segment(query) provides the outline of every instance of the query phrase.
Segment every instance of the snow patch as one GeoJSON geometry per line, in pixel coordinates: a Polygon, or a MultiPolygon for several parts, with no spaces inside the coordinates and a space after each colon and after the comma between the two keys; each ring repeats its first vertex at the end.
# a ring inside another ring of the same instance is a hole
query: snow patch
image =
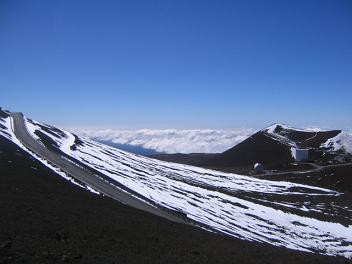
{"type": "Polygon", "coordinates": [[[352,131],[344,131],[342,132],[333,138],[330,139],[322,145],[325,147],[329,147],[328,148],[332,147],[334,151],[344,150],[345,151],[351,154],[352,154],[352,131]]]}
{"type": "Polygon", "coordinates": [[[307,128],[303,129],[289,126],[284,124],[277,123],[261,130],[271,134],[276,134],[275,129],[279,126],[286,130],[293,130],[301,132],[318,132],[323,131],[322,129],[314,127],[315,128],[307,128]]]}
{"type": "Polygon", "coordinates": [[[6,138],[11,140],[13,136],[13,134],[11,128],[11,121],[9,117],[5,118],[0,118],[0,125],[1,123],[0,130],[0,135],[6,138]]]}
{"type": "MultiPolygon", "coordinates": [[[[0,129],[0,135],[1,135],[10,140],[30,155],[32,156],[44,165],[52,170],[57,174],[67,180],[74,184],[91,192],[97,194],[101,194],[89,186],[86,186],[79,183],[73,178],[69,176],[64,172],[60,169],[54,166],[49,163],[44,159],[43,159],[24,146],[17,138],[14,133],[12,129],[13,125],[13,121],[11,117],[7,117],[4,121],[0,121],[6,128],[4,129],[0,129]],[[2,131],[6,131],[6,135],[4,132],[2,131]]],[[[39,128],[40,130],[40,127],[35,126],[28,122],[26,124],[28,129],[29,129],[30,134],[34,136],[35,139],[39,139],[38,138],[34,133],[35,130],[39,128]]]]}
{"type": "Polygon", "coordinates": [[[295,159],[296,159],[296,147],[291,147],[290,149],[292,158],[295,159]]]}
{"type": "Polygon", "coordinates": [[[61,137],[55,137],[51,134],[42,129],[39,125],[46,126],[49,130],[51,126],[47,126],[38,122],[34,120],[29,120],[29,119],[25,117],[25,124],[27,128],[27,129],[33,138],[36,139],[41,144],[40,137],[35,134],[35,131],[39,131],[51,138],[55,141],[63,152],[68,153],[69,153],[72,145],[74,145],[75,139],[75,137],[70,133],[66,131],[60,130],[64,135],[64,137],[60,136],[61,137]]]}

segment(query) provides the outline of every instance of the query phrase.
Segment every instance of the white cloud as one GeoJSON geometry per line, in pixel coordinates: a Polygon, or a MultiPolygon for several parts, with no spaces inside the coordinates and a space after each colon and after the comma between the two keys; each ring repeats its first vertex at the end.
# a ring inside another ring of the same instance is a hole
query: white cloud
{"type": "Polygon", "coordinates": [[[253,129],[218,130],[204,129],[182,130],[173,129],[157,130],[144,129],[138,130],[123,130],[101,129],[81,129],[71,129],[71,131],[81,136],[83,136],[98,140],[104,140],[113,142],[113,143],[133,145],[155,150],[159,152],[170,153],[215,153],[222,152],[232,147],[245,139],[253,133],[253,129]]]}

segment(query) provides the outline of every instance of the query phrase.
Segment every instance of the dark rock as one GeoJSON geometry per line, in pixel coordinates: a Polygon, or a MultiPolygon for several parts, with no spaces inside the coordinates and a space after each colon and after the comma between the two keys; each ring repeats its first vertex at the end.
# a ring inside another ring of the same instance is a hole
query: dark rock
{"type": "Polygon", "coordinates": [[[82,259],[84,257],[80,254],[76,254],[78,255],[75,255],[74,259],[82,259]]]}
{"type": "Polygon", "coordinates": [[[69,259],[68,255],[65,255],[65,254],[61,256],[61,260],[64,262],[68,262],[69,260],[69,259]]]}
{"type": "Polygon", "coordinates": [[[11,249],[12,247],[12,241],[10,240],[8,240],[6,241],[2,243],[1,242],[0,248],[3,249],[11,249]]]}

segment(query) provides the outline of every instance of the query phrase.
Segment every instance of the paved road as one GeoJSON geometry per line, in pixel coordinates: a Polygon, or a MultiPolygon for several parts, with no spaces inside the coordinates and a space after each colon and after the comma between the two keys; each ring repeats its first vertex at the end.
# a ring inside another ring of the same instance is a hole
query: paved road
{"type": "Polygon", "coordinates": [[[321,171],[324,169],[328,168],[339,167],[343,166],[352,165],[352,162],[335,164],[325,165],[320,165],[313,163],[306,163],[302,162],[301,164],[307,164],[313,166],[314,168],[307,170],[300,170],[284,171],[278,172],[268,171],[264,171],[264,173],[252,175],[253,176],[259,177],[270,176],[281,175],[292,174],[296,174],[301,175],[310,173],[315,172],[321,171]]]}
{"type": "Polygon", "coordinates": [[[72,177],[91,187],[107,196],[138,209],[152,213],[178,223],[186,223],[182,218],[159,209],[142,201],[119,189],[99,177],[93,173],[80,167],[64,158],[60,155],[46,148],[35,140],[29,133],[25,124],[24,118],[22,113],[10,113],[13,120],[13,129],[16,136],[21,142],[26,147],[42,158],[59,168],[72,177]]]}

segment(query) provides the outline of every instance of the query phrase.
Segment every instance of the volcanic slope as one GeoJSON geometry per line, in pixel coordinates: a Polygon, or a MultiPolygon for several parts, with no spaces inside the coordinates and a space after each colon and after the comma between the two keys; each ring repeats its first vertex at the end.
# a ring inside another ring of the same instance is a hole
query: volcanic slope
{"type": "Polygon", "coordinates": [[[256,133],[247,139],[230,149],[222,153],[213,159],[207,160],[203,165],[205,164],[209,166],[250,166],[257,162],[263,163],[266,168],[280,168],[293,161],[294,161],[291,151],[291,147],[304,148],[319,149],[321,145],[327,141],[327,140],[336,136],[341,132],[340,130],[326,131],[314,131],[294,129],[283,125],[274,125],[256,133]]]}
{"type": "Polygon", "coordinates": [[[187,225],[177,224],[164,219],[119,203],[107,197],[89,192],[72,184],[68,184],[66,180],[5,137],[0,136],[0,209],[3,213],[0,218],[0,263],[85,263],[191,263],[258,263],[258,258],[263,263],[327,263],[335,264],[348,262],[344,257],[332,257],[280,248],[265,244],[251,242],[213,233],[187,225]]]}
{"type": "MultiPolygon", "coordinates": [[[[310,158],[319,161],[330,161],[342,156],[346,156],[351,160],[351,155],[344,150],[343,146],[338,142],[342,140],[348,141],[345,139],[349,135],[345,135],[345,138],[341,138],[342,133],[341,130],[321,131],[297,129],[281,124],[275,124],[256,133],[223,153],[213,154],[162,154],[151,156],[160,160],[175,162],[203,167],[214,168],[222,170],[226,170],[226,168],[236,168],[236,171],[240,171],[240,168],[252,168],[255,163],[259,162],[263,164],[266,169],[288,169],[290,165],[294,160],[292,153],[292,148],[305,148],[310,149],[310,158]]],[[[248,169],[243,170],[248,172],[248,169]]]]}
{"type": "MultiPolygon", "coordinates": [[[[350,258],[352,254],[352,210],[350,202],[350,197],[332,190],[287,182],[275,182],[257,179],[239,175],[214,171],[190,166],[164,162],[121,151],[87,139],[80,138],[68,132],[25,118],[24,122],[33,137],[47,148],[67,158],[72,162],[90,169],[106,176],[106,180],[116,187],[125,186],[126,190],[130,190],[132,195],[138,194],[138,198],[147,203],[151,201],[159,207],[174,211],[176,215],[183,215],[192,223],[207,229],[241,239],[304,251],[332,255],[339,255],[350,258]]],[[[21,147],[25,149],[13,133],[11,127],[12,118],[4,111],[1,117],[1,134],[21,147]]],[[[36,157],[45,164],[45,157],[36,157]]],[[[51,168],[60,173],[59,168],[51,168]]]]}

